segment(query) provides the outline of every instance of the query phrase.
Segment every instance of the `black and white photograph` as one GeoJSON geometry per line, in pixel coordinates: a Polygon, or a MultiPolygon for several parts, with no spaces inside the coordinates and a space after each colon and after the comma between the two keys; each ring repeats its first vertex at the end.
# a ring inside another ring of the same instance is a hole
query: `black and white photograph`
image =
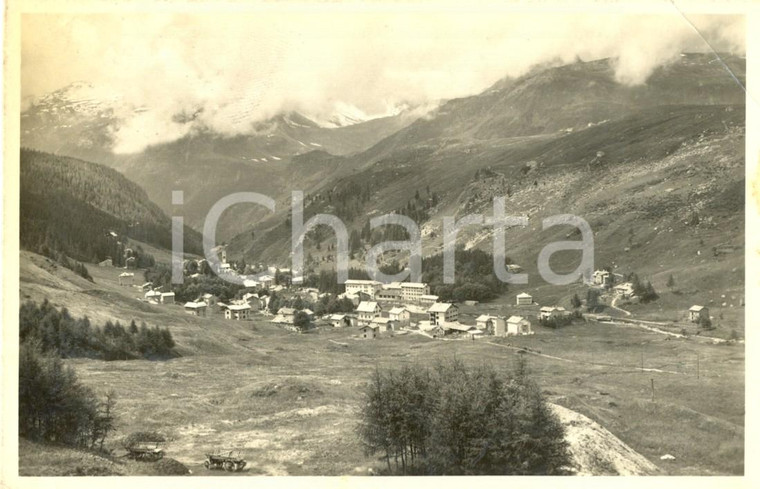
{"type": "Polygon", "coordinates": [[[751,371],[746,369],[760,233],[751,233],[760,206],[756,144],[759,94],[751,90],[759,31],[752,3],[598,2],[573,5],[530,2],[6,2],[3,182],[2,485],[96,483],[104,477],[203,476],[206,483],[311,485],[279,476],[321,476],[315,483],[330,486],[406,482],[403,476],[501,476],[466,483],[510,484],[509,476],[552,476],[553,488],[578,476],[707,476],[708,487],[750,487],[752,406],[758,403],[751,371]],[[216,477],[260,477],[246,482],[216,477]]]}

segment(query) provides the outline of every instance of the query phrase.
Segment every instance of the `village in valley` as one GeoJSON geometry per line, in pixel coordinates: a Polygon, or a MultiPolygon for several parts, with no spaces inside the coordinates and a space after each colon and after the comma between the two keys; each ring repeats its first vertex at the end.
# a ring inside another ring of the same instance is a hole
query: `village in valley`
{"type": "MultiPolygon", "coordinates": [[[[216,317],[237,321],[266,321],[293,333],[309,333],[325,328],[346,328],[345,335],[353,339],[373,339],[403,334],[417,334],[436,339],[472,340],[496,337],[531,335],[535,324],[551,328],[563,327],[575,321],[593,320],[611,324],[617,321],[649,327],[658,326],[658,321],[646,320],[638,321],[622,308],[614,306],[616,302],[637,303],[641,299],[636,294],[641,285],[623,281],[625,277],[605,269],[596,270],[584,285],[588,292],[582,298],[576,293],[567,304],[547,304],[526,292],[509,293],[513,304],[505,304],[495,311],[490,307],[480,315],[479,301],[467,300],[460,303],[440,301],[438,296],[432,295],[429,284],[410,282],[383,282],[366,279],[349,279],[344,283],[345,292],[334,294],[303,285],[304,277],[288,268],[258,265],[264,271],[254,274],[240,274],[229,260],[224,246],[215,249],[221,256],[220,266],[216,273],[229,277],[233,274],[241,285],[234,298],[224,301],[210,292],[202,291],[196,299],[181,303],[175,302],[175,293],[149,282],[135,284],[135,271],[125,271],[118,275],[119,285],[131,286],[143,292],[142,300],[150,304],[182,307],[187,314],[201,318],[216,317]],[[325,312],[326,304],[340,302],[340,312],[325,312]],[[288,305],[274,307],[273,298],[288,305]]],[[[709,330],[712,324],[709,308],[696,304],[682,312],[681,321],[660,322],[671,329],[681,327],[680,336],[688,336],[685,327],[709,330]]],[[[187,279],[197,279],[201,274],[186,271],[210,269],[205,259],[184,260],[187,279]]],[[[511,263],[508,268],[517,274],[523,268],[511,263]]],[[[134,263],[127,259],[125,269],[134,268],[134,263]]],[[[112,266],[111,260],[105,260],[99,266],[112,266]]]]}

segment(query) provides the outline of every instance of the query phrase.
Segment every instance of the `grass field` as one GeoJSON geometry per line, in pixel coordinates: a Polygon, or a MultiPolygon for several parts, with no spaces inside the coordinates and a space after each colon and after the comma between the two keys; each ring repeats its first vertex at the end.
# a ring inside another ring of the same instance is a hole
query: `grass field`
{"type": "MultiPolygon", "coordinates": [[[[83,283],[66,269],[47,270],[45,260],[35,255],[22,256],[22,296],[37,300],[48,296],[56,305],[67,305],[74,315],[88,314],[96,318],[112,317],[127,322],[133,318],[170,328],[183,357],[161,362],[139,361],[106,362],[84,359],[68,360],[85,384],[102,393],[113,388],[119,395],[117,407],[119,429],[109,443],[118,452],[118,439],[134,431],[158,430],[170,437],[166,454],[188,466],[197,475],[218,475],[201,467],[206,451],[219,447],[240,448],[250,465],[240,475],[335,475],[366,474],[368,468],[381,466],[383,462],[365,457],[354,431],[363,386],[374,369],[431,362],[456,357],[472,365],[487,361],[509,372],[517,355],[527,355],[532,372],[551,401],[590,417],[658,466],[664,474],[742,474],[744,469],[744,344],[715,344],[660,335],[631,326],[587,322],[552,331],[534,325],[536,335],[503,339],[435,340],[413,333],[362,341],[354,338],[355,329],[327,329],[307,334],[287,333],[259,316],[251,322],[234,322],[215,317],[202,319],[186,316],[180,306],[150,306],[136,300],[138,290],[116,284],[117,269],[90,267],[97,284],[83,283]],[[665,453],[677,457],[671,462],[659,460],[665,453]]],[[[496,303],[462,309],[466,315],[503,307],[496,303]]],[[[35,457],[22,457],[21,466],[26,471],[35,457]]]]}

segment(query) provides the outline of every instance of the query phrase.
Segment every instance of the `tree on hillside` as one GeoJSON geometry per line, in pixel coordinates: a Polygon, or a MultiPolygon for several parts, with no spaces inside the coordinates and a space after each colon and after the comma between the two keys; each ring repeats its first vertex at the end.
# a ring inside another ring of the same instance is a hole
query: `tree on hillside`
{"type": "Polygon", "coordinates": [[[582,304],[582,302],[577,293],[575,293],[571,299],[571,304],[573,308],[580,308],[582,304]]]}
{"type": "Polygon", "coordinates": [[[599,305],[599,301],[600,291],[596,289],[589,289],[587,292],[586,305],[587,311],[591,312],[595,310],[599,305]]]}
{"type": "Polygon", "coordinates": [[[659,297],[651,283],[652,282],[647,281],[646,284],[641,285],[640,289],[637,292],[634,288],[634,292],[639,296],[642,303],[646,303],[657,300],[659,297]]]}
{"type": "Polygon", "coordinates": [[[670,289],[674,288],[675,282],[674,278],[672,274],[670,274],[666,284],[666,286],[670,289]]]}
{"type": "Polygon", "coordinates": [[[104,439],[113,428],[113,408],[116,396],[109,394],[105,403],[100,403],[92,390],[80,383],[73,369],[64,365],[61,360],[50,353],[44,352],[38,340],[22,342],[19,348],[19,435],[32,440],[58,443],[85,448],[94,448],[97,442],[102,445],[104,439]]]}

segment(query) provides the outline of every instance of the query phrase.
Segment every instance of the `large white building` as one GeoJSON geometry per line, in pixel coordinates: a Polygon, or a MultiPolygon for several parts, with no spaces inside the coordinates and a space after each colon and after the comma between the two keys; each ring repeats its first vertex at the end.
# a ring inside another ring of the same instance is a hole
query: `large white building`
{"type": "Polygon", "coordinates": [[[382,288],[382,284],[380,282],[373,280],[362,280],[350,279],[345,282],[346,292],[348,294],[357,294],[361,292],[367,294],[371,297],[374,298],[377,291],[378,291],[382,288]]]}
{"type": "Polygon", "coordinates": [[[376,300],[392,302],[397,302],[401,301],[402,295],[402,286],[400,282],[393,282],[389,284],[383,284],[381,288],[377,292],[375,296],[376,300]]]}
{"type": "Polygon", "coordinates": [[[428,285],[424,283],[402,282],[401,284],[401,298],[404,303],[418,303],[422,296],[430,294],[430,290],[428,285]]]}

